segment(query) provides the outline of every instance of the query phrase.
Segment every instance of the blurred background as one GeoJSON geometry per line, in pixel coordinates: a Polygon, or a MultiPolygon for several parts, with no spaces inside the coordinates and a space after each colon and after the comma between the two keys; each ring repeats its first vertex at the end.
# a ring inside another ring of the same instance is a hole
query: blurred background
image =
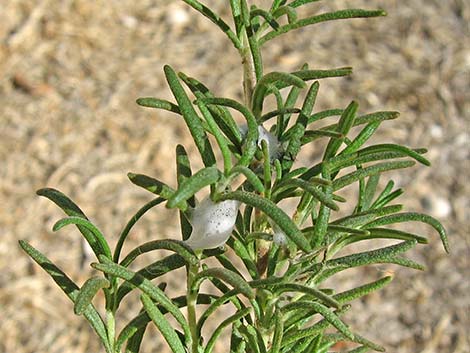
{"type": "MultiPolygon", "coordinates": [[[[93,272],[88,265],[81,265],[83,255],[79,233],[71,227],[54,234],[50,227],[63,215],[52,203],[35,195],[37,189],[45,186],[57,188],[72,197],[114,244],[121,229],[138,208],[153,196],[128,182],[126,172],[148,173],[174,186],[175,143],[183,143],[191,153],[194,168],[201,165],[185,125],[178,116],[136,106],[135,99],[144,95],[172,99],[162,71],[163,64],[168,64],[202,81],[218,96],[242,98],[240,59],[225,37],[207,20],[198,15],[180,1],[160,0],[122,1],[50,0],[0,0],[0,269],[0,353],[100,352],[101,347],[83,319],[74,315],[71,303],[46,275],[21,252],[17,244],[18,239],[26,239],[52,259],[80,284],[93,272]]],[[[362,270],[346,283],[366,282],[382,271],[394,271],[397,277],[387,289],[355,303],[346,320],[358,331],[386,346],[389,352],[417,353],[469,352],[470,303],[469,272],[469,115],[470,59],[469,34],[470,4],[463,0],[416,0],[407,2],[391,0],[316,2],[301,14],[305,16],[341,8],[385,8],[389,14],[386,18],[336,21],[292,32],[266,45],[263,52],[267,71],[294,71],[307,61],[312,69],[353,66],[354,74],[350,78],[322,80],[316,110],[345,107],[352,99],[359,101],[361,113],[383,110],[398,110],[402,114],[398,120],[384,123],[375,140],[430,148],[427,156],[433,164],[431,168],[420,166],[390,175],[406,191],[401,200],[408,210],[426,212],[441,220],[449,233],[452,252],[447,257],[434,230],[418,224],[415,230],[430,236],[430,245],[413,250],[412,257],[428,267],[425,273],[391,267],[362,270]]],[[[128,247],[151,239],[179,237],[176,213],[161,207],[150,211],[131,235],[128,247]]],[[[143,352],[167,352],[158,333],[150,329],[143,352]]],[[[228,1],[205,1],[229,21],[228,1]]],[[[137,298],[130,298],[121,324],[138,311],[137,298]]],[[[169,279],[169,290],[181,290],[182,277],[169,279]]],[[[312,161],[320,152],[311,145],[303,157],[312,161]]],[[[223,342],[217,352],[227,352],[223,342]]]]}

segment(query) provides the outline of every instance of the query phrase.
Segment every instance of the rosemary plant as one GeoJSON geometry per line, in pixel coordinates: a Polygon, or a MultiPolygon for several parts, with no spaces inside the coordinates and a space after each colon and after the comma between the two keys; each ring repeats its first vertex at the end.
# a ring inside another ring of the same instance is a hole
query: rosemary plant
{"type": "Polygon", "coordinates": [[[140,208],[123,229],[113,252],[105,237],[72,200],[55,189],[43,188],[36,193],[52,201],[68,215],[54,224],[53,231],[75,224],[99,260],[90,265],[102,275],[88,279],[80,288],[49,259],[22,239],[19,244],[52,278],[73,302],[75,313],[84,317],[94,329],[107,353],[138,352],[147,326],[153,322],[174,353],[211,353],[225,327],[231,330],[227,351],[258,353],[323,353],[340,341],[353,341],[358,346],[349,352],[384,351],[383,347],[352,331],[342,318],[352,301],[387,285],[392,278],[387,276],[340,293],[322,284],[327,278],[347,269],[380,263],[394,264],[420,270],[424,267],[402,255],[417,245],[427,243],[426,237],[388,227],[398,223],[416,221],[427,223],[437,231],[447,252],[449,247],[446,232],[438,221],[427,215],[402,211],[402,205],[393,202],[404,192],[389,181],[382,190],[378,179],[387,171],[410,167],[417,163],[429,165],[423,148],[414,149],[390,143],[364,146],[382,122],[398,118],[397,111],[381,111],[360,115],[355,101],[344,108],[314,111],[321,79],[351,75],[351,67],[327,70],[309,69],[307,63],[295,72],[265,72],[261,50],[264,44],[289,31],[330,20],[384,16],[385,11],[353,9],[324,13],[306,18],[298,18],[297,9],[318,0],[274,0],[270,8],[249,7],[246,0],[229,0],[234,25],[229,25],[210,8],[196,0],[182,0],[188,5],[214,23],[227,37],[239,53],[243,67],[244,102],[214,96],[204,84],[168,66],[164,66],[164,74],[176,102],[153,98],[139,98],[136,103],[143,106],[171,111],[184,119],[202,159],[205,168],[193,172],[185,147],[176,145],[177,178],[174,188],[150,176],[129,173],[130,181],[158,196],[140,208]],[[147,211],[159,205],[180,209],[181,239],[153,240],[142,244],[121,258],[121,250],[133,227],[147,211]],[[139,291],[143,309],[119,332],[115,331],[121,302],[132,291],[139,291]],[[170,297],[165,291],[165,284],[156,282],[160,276],[182,267],[186,268],[186,296],[170,297]],[[328,141],[321,161],[313,166],[296,166],[296,156],[303,147],[321,139],[328,141]],[[393,239],[396,244],[344,256],[337,253],[353,244],[374,239],[393,239]],[[232,306],[236,312],[224,320],[205,338],[201,333],[203,328],[221,306],[232,306]],[[133,269],[133,261],[141,255],[159,249],[175,252],[140,269],[133,269]],[[93,299],[100,290],[105,295],[105,318],[94,306],[93,299]],[[353,184],[358,185],[358,199],[346,200],[341,194],[344,188],[353,184]],[[337,212],[345,202],[353,203],[356,207],[349,216],[339,217],[337,212]],[[274,95],[277,108],[266,112],[262,105],[268,95],[274,95]],[[220,294],[204,293],[200,289],[203,281],[210,281],[220,294]],[[293,211],[283,210],[278,204],[285,199],[293,199],[297,205],[293,211]],[[240,112],[247,123],[241,128],[232,115],[234,111],[240,112]],[[196,196],[202,189],[210,189],[210,196],[197,202],[196,196]],[[213,148],[218,148],[223,159],[218,165],[213,148]],[[215,258],[219,266],[207,266],[207,258],[215,258]],[[329,125],[315,126],[322,119],[333,119],[329,125]],[[244,268],[236,268],[232,259],[237,256],[244,268]],[[351,137],[350,130],[357,126],[360,131],[351,137]],[[304,89],[305,100],[298,102],[304,89]]]}

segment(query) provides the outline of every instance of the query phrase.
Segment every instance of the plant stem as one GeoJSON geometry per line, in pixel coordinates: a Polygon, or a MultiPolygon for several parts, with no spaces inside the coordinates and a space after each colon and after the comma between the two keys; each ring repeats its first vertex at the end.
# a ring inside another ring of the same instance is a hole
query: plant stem
{"type": "Polygon", "coordinates": [[[197,292],[192,290],[193,282],[194,278],[198,272],[198,265],[189,265],[188,269],[187,280],[187,309],[188,321],[191,333],[192,342],[191,353],[198,353],[199,349],[199,339],[197,329],[196,314],[197,292]]]}
{"type": "Polygon", "coordinates": [[[112,352],[114,352],[115,336],[115,316],[113,311],[108,309],[106,311],[106,321],[109,344],[110,344],[112,352]]]}

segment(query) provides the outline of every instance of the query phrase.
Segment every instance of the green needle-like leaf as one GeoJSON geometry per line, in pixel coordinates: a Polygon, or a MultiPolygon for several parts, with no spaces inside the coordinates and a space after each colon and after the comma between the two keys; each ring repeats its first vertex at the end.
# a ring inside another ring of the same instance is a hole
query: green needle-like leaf
{"type": "Polygon", "coordinates": [[[141,300],[146,311],[149,316],[162,334],[165,339],[174,353],[186,353],[182,343],[179,338],[175,331],[169,322],[165,318],[158,308],[153,302],[151,298],[145,294],[141,294],[141,300]]]}
{"type": "Polygon", "coordinates": [[[263,17],[268,24],[275,30],[280,26],[279,24],[270,13],[262,9],[256,8],[250,12],[250,16],[252,20],[253,19],[258,16],[263,17]]]}
{"type": "Polygon", "coordinates": [[[107,288],[110,286],[110,282],[106,279],[101,277],[92,277],[87,280],[80,289],[75,302],[74,309],[75,314],[79,315],[83,314],[91,303],[96,294],[99,290],[103,288],[107,288]]]}
{"type": "Polygon", "coordinates": [[[336,191],[340,189],[361,179],[387,171],[404,168],[412,167],[416,163],[413,161],[400,161],[398,162],[389,162],[381,163],[361,169],[343,176],[333,181],[333,190],[336,191]]]}
{"type": "Polygon", "coordinates": [[[271,201],[255,194],[242,191],[234,191],[221,195],[219,200],[226,200],[230,199],[237,200],[255,208],[260,209],[276,223],[286,235],[289,238],[300,248],[306,252],[310,251],[310,245],[306,239],[288,215],[278,207],[271,201]]]}
{"type": "Polygon", "coordinates": [[[92,264],[92,267],[107,274],[121,278],[125,280],[142,291],[168,311],[176,320],[181,326],[187,338],[190,339],[191,336],[189,327],[184,316],[175,304],[167,297],[163,291],[143,276],[117,264],[116,264],[102,256],[100,256],[100,261],[103,263],[96,263],[92,264]]]}
{"type": "Polygon", "coordinates": [[[140,98],[136,100],[136,103],[141,106],[160,109],[169,111],[181,115],[181,112],[178,106],[166,100],[156,98],[148,97],[143,97],[145,98],[140,98]]]}
{"type": "Polygon", "coordinates": [[[206,105],[201,100],[197,100],[197,104],[204,118],[208,125],[210,131],[215,138],[222,154],[223,159],[224,163],[224,173],[227,175],[230,170],[232,166],[230,149],[229,149],[227,140],[220,130],[210,111],[206,105]]]}
{"type": "Polygon", "coordinates": [[[403,213],[387,215],[383,217],[377,219],[365,225],[365,228],[371,228],[384,225],[413,221],[417,221],[425,223],[430,225],[439,233],[441,240],[446,252],[449,252],[450,250],[449,244],[446,232],[444,228],[441,223],[431,216],[418,213],[410,212],[403,212],[403,213]]]}
{"type": "Polygon", "coordinates": [[[340,332],[350,339],[354,339],[354,335],[344,323],[329,309],[325,306],[319,303],[311,301],[296,301],[298,302],[293,302],[284,306],[282,309],[283,312],[289,312],[290,310],[294,310],[303,309],[308,310],[312,309],[320,314],[333,326],[340,332]]]}
{"type": "Polygon", "coordinates": [[[268,41],[280,35],[288,32],[292,30],[311,25],[322,22],[341,19],[362,18],[366,17],[370,17],[385,16],[386,12],[382,10],[377,10],[373,11],[358,9],[349,9],[347,10],[341,10],[337,11],[314,16],[296,21],[295,23],[289,24],[282,26],[275,31],[272,31],[260,38],[259,44],[262,45],[268,41]]]}
{"type": "Polygon", "coordinates": [[[87,218],[81,209],[69,198],[64,194],[56,189],[50,188],[45,188],[37,190],[36,194],[40,196],[44,196],[52,201],[59,207],[69,216],[74,216],[81,217],[87,220],[87,218]]]}
{"type": "MultiPolygon", "coordinates": [[[[191,166],[189,158],[185,149],[182,145],[177,145],[176,150],[176,177],[179,188],[182,183],[192,175],[191,166]]],[[[181,230],[182,240],[187,240],[190,236],[192,232],[192,224],[191,226],[188,216],[184,212],[180,210],[179,213],[181,230]]],[[[187,200],[189,205],[192,207],[195,207],[195,197],[193,196],[187,200]]]]}
{"type": "MultiPolygon", "coordinates": [[[[354,254],[330,260],[327,261],[324,266],[325,270],[323,270],[321,275],[315,280],[319,282],[339,272],[350,268],[372,264],[379,263],[387,263],[398,264],[407,267],[422,270],[422,266],[406,259],[399,258],[398,255],[412,248],[417,244],[417,240],[409,240],[398,244],[374,250],[354,254]]],[[[310,266],[309,270],[313,270],[313,272],[320,270],[322,265],[318,264],[310,266]]]]}
{"type": "MultiPolygon", "coordinates": [[[[42,268],[51,276],[54,281],[74,304],[76,300],[79,292],[79,287],[61,270],[44,255],[24,240],[20,240],[19,244],[24,251],[42,268]]],[[[83,314],[97,334],[104,346],[105,346],[106,352],[113,353],[108,338],[106,328],[102,319],[92,304],[91,304],[84,310],[83,314]]]]}
{"type": "MultiPolygon", "coordinates": [[[[338,124],[338,128],[337,132],[345,136],[346,136],[353,125],[356,114],[358,107],[358,103],[353,101],[347,107],[342,114],[338,124]]],[[[335,156],[343,141],[340,139],[332,138],[326,148],[324,155],[323,160],[327,160],[335,156]]]]}
{"type": "Polygon", "coordinates": [[[214,184],[219,180],[221,176],[221,172],[215,167],[209,167],[202,169],[187,179],[183,181],[181,185],[176,192],[172,195],[168,201],[167,206],[169,208],[179,207],[182,208],[182,203],[192,197],[196,193],[204,187],[210,185],[214,184]]]}
{"type": "Polygon", "coordinates": [[[253,93],[253,97],[252,110],[255,118],[259,119],[261,116],[261,112],[263,107],[263,103],[265,96],[267,93],[270,85],[280,81],[287,86],[295,86],[299,88],[305,88],[306,86],[304,81],[296,75],[278,72],[272,72],[265,75],[260,79],[256,85],[253,93]]]}
{"type": "Polygon", "coordinates": [[[178,104],[184,119],[188,127],[198,149],[200,153],[205,166],[208,167],[215,165],[216,161],[210,143],[202,125],[202,123],[185,91],[182,86],[175,71],[169,66],[165,64],[164,70],[167,81],[174,96],[178,104]]]}
{"type": "Polygon", "coordinates": [[[72,216],[70,217],[64,218],[56,222],[53,227],[53,231],[57,231],[66,226],[71,224],[78,225],[89,230],[91,232],[83,234],[86,240],[98,258],[102,254],[111,259],[112,255],[109,246],[100,230],[89,221],[81,217],[72,216]]]}
{"type": "Polygon", "coordinates": [[[208,342],[204,351],[204,353],[211,353],[218,338],[222,332],[223,329],[233,323],[239,320],[250,313],[251,312],[251,308],[244,308],[226,319],[217,327],[208,341],[208,342]]]}
{"type": "Polygon", "coordinates": [[[352,289],[344,292],[339,293],[333,296],[337,301],[343,304],[362,297],[374,291],[378,290],[382,288],[392,281],[393,277],[391,276],[387,276],[378,280],[352,289]]]}
{"type": "Polygon", "coordinates": [[[234,100],[225,98],[204,98],[203,101],[207,104],[212,104],[229,107],[238,110],[245,118],[247,122],[248,132],[245,141],[245,149],[240,160],[239,161],[238,165],[247,166],[251,163],[254,156],[257,148],[258,132],[258,125],[254,115],[249,109],[240,103],[234,100]]]}
{"type": "Polygon", "coordinates": [[[128,173],[128,177],[132,183],[149,191],[161,197],[166,200],[167,200],[174,194],[175,190],[166,184],[156,179],[142,174],[128,173]]]}
{"type": "MultiPolygon", "coordinates": [[[[341,68],[324,70],[310,70],[306,69],[293,72],[291,74],[305,81],[315,80],[319,79],[337,77],[341,77],[349,75],[353,72],[351,67],[345,67],[341,68]]],[[[289,86],[290,85],[283,81],[278,81],[274,84],[277,89],[281,89],[289,86]]]]}
{"type": "Polygon", "coordinates": [[[331,185],[330,181],[323,179],[313,179],[310,181],[304,181],[306,180],[292,178],[280,183],[279,187],[289,186],[287,187],[297,187],[302,189],[309,193],[316,199],[331,209],[336,210],[340,210],[337,204],[323,192],[316,187],[315,184],[326,185],[331,185]],[[319,183],[318,180],[323,181],[319,183]]]}
{"type": "Polygon", "coordinates": [[[120,254],[122,250],[123,245],[129,233],[138,220],[149,210],[154,207],[166,200],[159,197],[147,203],[141,208],[139,210],[136,214],[132,216],[121,233],[115,248],[113,257],[113,261],[117,263],[119,262],[120,254]]]}
{"type": "Polygon", "coordinates": [[[263,184],[257,175],[250,169],[246,167],[242,166],[235,166],[231,171],[230,176],[233,177],[238,176],[236,175],[242,174],[246,177],[247,181],[254,187],[256,191],[262,193],[266,190],[265,189],[263,184]]]}
{"type": "Polygon", "coordinates": [[[327,305],[336,308],[340,308],[341,304],[336,300],[332,297],[324,293],[323,291],[316,288],[294,283],[284,283],[274,286],[277,295],[286,292],[294,292],[303,293],[321,300],[323,302],[327,305]]]}
{"type": "Polygon", "coordinates": [[[282,340],[284,332],[284,329],[282,313],[280,309],[276,308],[275,310],[274,317],[274,331],[271,349],[269,352],[272,353],[280,353],[281,349],[282,340]]]}
{"type": "Polygon", "coordinates": [[[241,49],[241,44],[236,34],[232,31],[227,23],[209,8],[205,5],[196,0],[182,0],[187,4],[197,11],[210,20],[216,25],[225,33],[236,49],[241,49]]]}
{"type": "Polygon", "coordinates": [[[254,293],[250,286],[241,276],[234,272],[224,268],[210,268],[198,273],[195,277],[193,283],[192,291],[198,292],[197,291],[203,280],[212,277],[218,278],[228,283],[234,287],[238,291],[250,299],[254,298],[254,293]]]}
{"type": "MultiPolygon", "coordinates": [[[[242,137],[238,126],[228,110],[222,106],[209,106],[208,109],[214,117],[216,123],[220,129],[237,148],[240,148],[242,137]]],[[[178,75],[190,89],[196,97],[198,99],[209,98],[213,98],[214,96],[206,86],[201,82],[192,77],[188,77],[183,73],[179,71],[178,75]]]]}
{"type": "MultiPolygon", "coordinates": [[[[179,268],[183,267],[188,262],[178,254],[173,254],[155,262],[143,268],[137,272],[137,274],[147,279],[151,280],[159,277],[167,273],[179,268]]],[[[118,289],[117,294],[117,300],[117,306],[125,296],[132,290],[133,286],[129,282],[124,282],[118,289]]]]}
{"type": "Polygon", "coordinates": [[[121,261],[120,266],[128,267],[136,258],[142,254],[155,250],[162,249],[173,251],[185,259],[188,264],[193,265],[197,264],[199,261],[197,257],[194,253],[192,249],[182,241],[175,240],[171,239],[166,239],[162,240],[158,240],[150,241],[139,246],[134,249],[121,261]]]}

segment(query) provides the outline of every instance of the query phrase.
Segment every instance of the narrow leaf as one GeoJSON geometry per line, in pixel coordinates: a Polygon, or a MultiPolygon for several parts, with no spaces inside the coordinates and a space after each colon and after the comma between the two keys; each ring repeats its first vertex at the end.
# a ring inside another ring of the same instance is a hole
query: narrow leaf
{"type": "MultiPolygon", "coordinates": [[[[75,303],[78,295],[79,289],[77,285],[61,270],[44,255],[24,240],[20,240],[19,244],[24,251],[42,268],[46,271],[72,302],[75,303]]],[[[96,310],[93,305],[90,304],[83,313],[84,316],[97,334],[104,346],[105,346],[106,352],[112,353],[112,350],[108,338],[106,329],[103,321],[99,314],[96,310]]]]}
{"type": "Polygon", "coordinates": [[[245,149],[240,160],[238,164],[243,166],[247,166],[251,163],[254,156],[257,148],[258,132],[258,125],[255,117],[251,111],[246,107],[238,102],[234,100],[225,98],[204,98],[203,101],[207,104],[212,104],[229,107],[238,110],[245,118],[247,122],[248,132],[245,141],[245,149]]]}
{"type": "Polygon", "coordinates": [[[216,341],[222,332],[223,329],[233,323],[239,320],[250,313],[251,312],[251,308],[244,308],[226,319],[216,328],[212,335],[209,339],[205,349],[203,353],[211,353],[216,342],[216,341]]]}
{"type": "Polygon", "coordinates": [[[183,88],[174,70],[169,66],[165,64],[164,70],[167,81],[174,96],[178,104],[184,119],[188,127],[198,149],[200,153],[205,166],[208,167],[212,166],[216,163],[214,155],[207,136],[202,125],[201,120],[197,114],[191,102],[183,88]]]}
{"type": "Polygon", "coordinates": [[[261,193],[264,193],[265,189],[263,184],[257,175],[250,169],[246,167],[242,166],[235,166],[231,171],[230,176],[235,176],[239,174],[243,174],[251,185],[255,188],[255,190],[261,193]]]}
{"type": "Polygon", "coordinates": [[[83,233],[84,237],[98,258],[102,254],[111,259],[112,255],[109,246],[100,230],[89,221],[81,217],[72,216],[70,217],[64,218],[56,222],[53,227],[53,232],[57,231],[66,226],[71,224],[78,225],[89,230],[91,233],[83,233]],[[90,238],[90,234],[92,235],[90,238]]]}
{"type": "MultiPolygon", "coordinates": [[[[347,107],[342,114],[340,119],[338,123],[338,127],[337,132],[345,136],[347,135],[354,123],[354,119],[355,119],[358,106],[357,102],[352,101],[347,107]]],[[[323,160],[327,160],[335,156],[343,141],[340,139],[332,138],[326,148],[323,158],[323,160]]]]}
{"type": "Polygon", "coordinates": [[[350,331],[346,324],[345,324],[329,309],[325,306],[319,303],[311,301],[296,301],[298,302],[293,302],[284,306],[282,309],[283,312],[287,312],[291,310],[296,310],[302,308],[306,310],[312,309],[320,314],[333,326],[340,332],[350,339],[354,339],[354,334],[350,331]]]}
{"type": "Polygon", "coordinates": [[[127,175],[131,182],[136,185],[145,189],[155,194],[160,196],[164,199],[167,200],[174,194],[175,190],[166,184],[156,179],[142,174],[128,173],[127,175]]]}
{"type": "Polygon", "coordinates": [[[181,112],[178,106],[166,100],[156,98],[148,97],[144,97],[136,100],[136,103],[141,106],[160,109],[169,111],[177,114],[181,114],[181,112]]]}
{"type": "Polygon", "coordinates": [[[146,212],[166,200],[159,197],[147,203],[142,207],[138,210],[136,214],[132,216],[121,233],[115,248],[113,258],[113,262],[117,263],[119,262],[120,254],[122,250],[123,245],[133,227],[137,222],[146,212]]]}
{"type": "MultiPolygon", "coordinates": [[[[165,274],[174,270],[183,267],[187,263],[181,256],[177,254],[173,254],[155,262],[143,268],[137,272],[138,275],[150,280],[157,278],[165,274]]],[[[122,300],[134,287],[128,282],[124,282],[118,289],[116,302],[118,306],[122,300]]]]}
{"type": "Polygon", "coordinates": [[[341,307],[340,303],[332,297],[324,293],[323,291],[316,288],[294,283],[282,283],[274,286],[276,293],[293,292],[303,293],[314,297],[320,300],[329,306],[337,308],[341,307]]]}
{"type": "Polygon", "coordinates": [[[143,276],[117,264],[116,264],[102,256],[100,256],[100,260],[103,263],[96,263],[92,264],[92,267],[102,272],[124,279],[139,289],[150,297],[171,313],[176,320],[182,327],[187,338],[191,337],[190,330],[185,318],[176,305],[167,297],[163,291],[143,276]]]}
{"type": "Polygon", "coordinates": [[[193,284],[192,290],[197,292],[197,290],[201,284],[204,279],[211,277],[215,277],[220,279],[228,283],[241,293],[250,299],[254,298],[254,293],[250,286],[241,276],[234,272],[224,268],[210,268],[197,274],[194,279],[193,284]]]}
{"type": "Polygon", "coordinates": [[[393,277],[391,276],[386,276],[376,281],[354,288],[350,290],[339,293],[333,296],[337,301],[343,304],[362,297],[374,291],[378,290],[382,288],[392,281],[393,277]]]}
{"type": "Polygon", "coordinates": [[[323,179],[314,179],[310,181],[305,181],[301,179],[296,179],[292,178],[280,183],[279,186],[291,186],[298,187],[304,190],[312,195],[316,199],[331,209],[335,210],[339,210],[338,205],[332,201],[332,199],[328,197],[325,193],[319,190],[314,184],[327,185],[331,185],[330,181],[323,179]],[[317,181],[321,180],[321,182],[317,181]]]}
{"type": "Polygon", "coordinates": [[[310,251],[310,245],[307,240],[300,231],[287,214],[278,207],[271,201],[255,194],[242,191],[234,191],[221,195],[219,200],[237,200],[255,208],[257,208],[261,210],[273,220],[290,239],[304,251],[310,251]]]}
{"type": "Polygon", "coordinates": [[[306,86],[303,80],[295,75],[286,73],[278,72],[272,72],[265,75],[260,79],[256,85],[253,93],[253,97],[252,110],[255,118],[259,119],[261,116],[261,112],[263,107],[263,103],[265,96],[268,91],[269,85],[280,81],[287,86],[295,86],[300,88],[304,88],[306,86]]]}
{"type": "Polygon", "coordinates": [[[162,249],[173,251],[182,257],[188,264],[193,265],[197,264],[199,261],[197,257],[191,248],[185,242],[172,239],[166,239],[160,240],[150,241],[139,246],[134,249],[121,261],[120,266],[128,267],[136,258],[142,254],[155,250],[162,249]]]}
{"type": "Polygon", "coordinates": [[[197,192],[207,185],[215,184],[220,178],[221,174],[219,170],[215,167],[209,167],[202,169],[195,174],[189,178],[183,181],[181,185],[176,192],[172,195],[168,201],[167,206],[168,208],[181,207],[182,202],[186,201],[190,198],[197,192]]]}
{"type": "Polygon", "coordinates": [[[90,304],[91,304],[92,300],[98,291],[103,288],[107,288],[110,286],[110,282],[106,279],[101,277],[92,277],[87,280],[80,289],[80,290],[75,301],[74,310],[75,314],[79,315],[83,314],[90,304]]]}
{"type": "Polygon", "coordinates": [[[358,9],[347,9],[318,15],[299,20],[293,23],[282,26],[275,31],[272,31],[260,38],[259,42],[260,46],[272,39],[280,35],[288,32],[292,30],[311,25],[322,22],[333,20],[345,19],[358,18],[370,17],[385,16],[386,12],[382,10],[377,10],[373,11],[358,9]]]}
{"type": "Polygon", "coordinates": [[[449,252],[450,250],[449,244],[446,232],[444,228],[441,223],[431,216],[418,213],[410,212],[403,212],[403,213],[387,215],[383,217],[377,219],[369,223],[364,227],[371,228],[379,226],[397,223],[413,221],[417,221],[428,224],[434,228],[439,234],[443,245],[446,251],[449,252]]]}
{"type": "Polygon", "coordinates": [[[391,162],[379,163],[372,166],[367,167],[355,171],[345,175],[333,181],[333,190],[336,191],[340,189],[361,179],[387,171],[398,169],[407,168],[412,166],[416,163],[413,161],[400,161],[396,162],[391,162]]]}
{"type": "Polygon", "coordinates": [[[276,308],[274,315],[274,326],[275,324],[271,348],[269,352],[272,353],[280,353],[281,349],[282,340],[284,331],[283,319],[282,314],[280,309],[276,308]]]}
{"type": "Polygon", "coordinates": [[[165,318],[158,308],[146,294],[141,294],[141,300],[146,311],[149,316],[162,334],[165,339],[174,353],[184,353],[186,352],[178,336],[173,328],[169,322],[165,318]]]}

